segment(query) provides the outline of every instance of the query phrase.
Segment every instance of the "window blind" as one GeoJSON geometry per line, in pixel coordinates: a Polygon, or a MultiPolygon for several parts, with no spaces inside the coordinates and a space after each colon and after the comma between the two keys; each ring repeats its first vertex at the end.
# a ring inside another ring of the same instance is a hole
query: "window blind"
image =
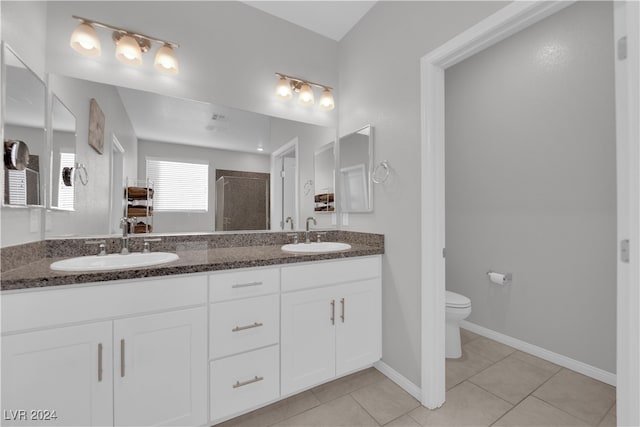
{"type": "Polygon", "coordinates": [[[153,182],[154,193],[153,204],[154,211],[171,211],[208,212],[208,173],[209,165],[205,162],[182,162],[160,159],[146,158],[147,178],[153,182]]]}

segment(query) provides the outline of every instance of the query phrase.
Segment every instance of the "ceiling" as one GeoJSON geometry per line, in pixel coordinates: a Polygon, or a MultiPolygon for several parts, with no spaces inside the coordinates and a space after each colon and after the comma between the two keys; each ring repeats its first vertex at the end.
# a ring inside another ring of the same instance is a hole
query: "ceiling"
{"type": "Polygon", "coordinates": [[[328,1],[242,1],[246,4],[261,10],[267,13],[337,41],[341,40],[374,5],[377,1],[328,1]]]}

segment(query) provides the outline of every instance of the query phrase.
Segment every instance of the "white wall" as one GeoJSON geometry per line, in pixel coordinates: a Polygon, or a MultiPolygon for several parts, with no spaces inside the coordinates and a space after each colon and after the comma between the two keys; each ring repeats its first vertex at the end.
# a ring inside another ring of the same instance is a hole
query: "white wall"
{"type": "Polygon", "coordinates": [[[146,157],[155,157],[178,161],[209,161],[209,179],[208,186],[209,190],[208,209],[207,213],[167,212],[155,212],[153,221],[154,226],[153,231],[161,233],[180,232],[215,232],[215,181],[216,169],[220,169],[266,173],[270,173],[270,156],[266,155],[204,148],[179,144],[173,144],[154,141],[140,140],[138,147],[138,179],[146,179],[146,157]]]}
{"type": "Polygon", "coordinates": [[[75,212],[53,210],[47,211],[46,236],[85,235],[109,234],[109,222],[111,185],[110,174],[112,151],[112,135],[116,137],[125,150],[126,155],[125,168],[127,176],[137,176],[137,137],[116,88],[111,86],[52,74],[49,80],[51,89],[76,117],[77,134],[76,147],[76,162],[85,164],[88,172],[88,184],[84,187],[77,178],[76,183],[75,212]],[[105,116],[104,149],[102,155],[88,145],[89,120],[89,107],[91,98],[95,98],[105,116]]]}
{"type": "Polygon", "coordinates": [[[52,72],[132,88],[219,104],[273,116],[313,123],[335,126],[337,112],[326,112],[316,108],[302,108],[294,102],[284,103],[274,98],[277,71],[337,87],[337,42],[270,15],[237,1],[207,1],[193,2],[171,1],[104,1],[70,1],[66,2],[51,2],[48,7],[47,69],[52,72]],[[145,64],[139,68],[124,65],[114,59],[114,45],[111,41],[111,32],[101,29],[97,30],[102,43],[103,56],[93,59],[82,56],[69,48],[69,38],[77,23],[70,15],[78,15],[178,43],[180,47],[176,52],[181,67],[178,76],[166,76],[157,72],[152,66],[154,51],[144,56],[145,64]]]}
{"type": "Polygon", "coordinates": [[[420,173],[419,163],[420,137],[420,58],[452,37],[504,6],[505,2],[378,2],[347,35],[339,44],[340,94],[339,107],[339,129],[341,136],[350,133],[369,123],[374,127],[374,143],[375,163],[387,159],[393,172],[386,184],[374,186],[374,212],[369,214],[350,214],[347,229],[385,233],[385,255],[383,262],[383,361],[416,384],[420,385],[420,247],[419,243],[420,173]]]}
{"type": "Polygon", "coordinates": [[[314,153],[321,146],[336,140],[335,128],[314,125],[274,118],[271,122],[270,146],[275,149],[297,137],[299,150],[298,154],[299,168],[299,192],[300,214],[300,224],[295,224],[295,229],[304,229],[306,217],[316,217],[317,224],[316,228],[336,228],[336,225],[332,225],[332,214],[314,212],[314,194],[313,185],[309,194],[305,195],[304,184],[309,180],[314,181],[314,153]]]}
{"type": "MultiPolygon", "coordinates": [[[[2,40],[10,45],[11,47],[30,68],[44,80],[45,74],[46,20],[46,2],[14,2],[2,1],[1,8],[1,30],[2,40]],[[27,27],[29,30],[28,35],[24,32],[27,27]]],[[[8,208],[2,207],[0,211],[1,219],[1,238],[0,246],[5,247],[35,241],[42,240],[44,231],[42,223],[44,216],[41,208],[8,208]]]]}
{"type": "Polygon", "coordinates": [[[446,70],[446,206],[447,288],[469,297],[472,302],[471,322],[613,373],[616,369],[616,188],[613,25],[612,4],[608,2],[579,2],[490,48],[446,70]],[[506,287],[490,284],[484,273],[491,269],[513,273],[513,284],[506,287]]]}

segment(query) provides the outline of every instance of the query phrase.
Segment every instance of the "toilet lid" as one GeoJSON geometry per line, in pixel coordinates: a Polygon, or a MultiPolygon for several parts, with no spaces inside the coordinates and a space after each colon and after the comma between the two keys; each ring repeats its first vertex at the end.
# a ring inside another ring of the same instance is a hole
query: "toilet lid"
{"type": "Polygon", "coordinates": [[[446,306],[451,307],[458,307],[462,308],[469,307],[471,303],[470,299],[462,295],[450,291],[446,291],[446,306]]]}

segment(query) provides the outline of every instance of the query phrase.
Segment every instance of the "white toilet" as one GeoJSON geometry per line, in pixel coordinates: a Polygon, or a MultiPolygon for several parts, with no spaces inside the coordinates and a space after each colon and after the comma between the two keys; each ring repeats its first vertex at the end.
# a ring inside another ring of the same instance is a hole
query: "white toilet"
{"type": "Polygon", "coordinates": [[[446,313],[445,317],[446,325],[446,341],[445,354],[446,358],[459,358],[462,356],[459,322],[468,317],[471,312],[471,303],[470,299],[462,295],[450,291],[446,291],[446,313]]]}

